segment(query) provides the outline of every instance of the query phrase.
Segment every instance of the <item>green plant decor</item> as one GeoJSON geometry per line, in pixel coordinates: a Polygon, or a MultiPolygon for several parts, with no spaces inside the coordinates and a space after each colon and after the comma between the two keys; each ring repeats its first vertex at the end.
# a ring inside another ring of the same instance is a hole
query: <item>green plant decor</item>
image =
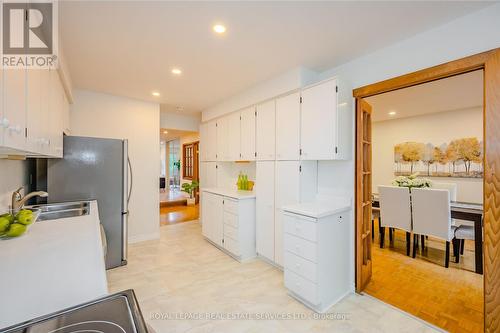
{"type": "Polygon", "coordinates": [[[182,191],[188,193],[191,199],[195,198],[194,197],[194,192],[199,186],[199,185],[198,181],[194,180],[190,183],[183,183],[182,186],[182,191]]]}
{"type": "Polygon", "coordinates": [[[178,168],[176,169],[180,171],[181,165],[181,161],[179,160],[173,163],[174,167],[178,168]]]}

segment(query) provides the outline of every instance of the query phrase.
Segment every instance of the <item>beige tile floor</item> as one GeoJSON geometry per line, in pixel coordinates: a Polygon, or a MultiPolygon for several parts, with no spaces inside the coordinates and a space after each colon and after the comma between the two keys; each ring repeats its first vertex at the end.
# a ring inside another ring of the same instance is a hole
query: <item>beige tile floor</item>
{"type": "Polygon", "coordinates": [[[337,314],[337,319],[321,319],[313,318],[313,312],[289,296],[283,285],[283,273],[276,268],[257,259],[242,263],[237,262],[205,241],[201,234],[201,226],[196,221],[161,227],[161,236],[159,240],[142,242],[129,246],[129,265],[108,271],[110,293],[126,289],[135,289],[144,317],[152,328],[158,333],[183,332],[232,332],[385,332],[436,332],[437,330],[371,297],[352,294],[330,309],[330,314],[337,314]],[[272,315],[297,316],[301,319],[289,319],[283,318],[263,320],[256,320],[255,316],[272,315]],[[253,316],[252,319],[224,319],[228,316],[253,316]],[[214,320],[203,315],[207,314],[217,316],[214,320]],[[186,320],[181,316],[192,316],[186,320]]]}

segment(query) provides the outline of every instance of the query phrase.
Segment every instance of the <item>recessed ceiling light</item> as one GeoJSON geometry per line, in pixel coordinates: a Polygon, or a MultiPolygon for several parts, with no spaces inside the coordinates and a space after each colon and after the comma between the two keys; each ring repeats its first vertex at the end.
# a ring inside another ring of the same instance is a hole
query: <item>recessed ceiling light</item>
{"type": "Polygon", "coordinates": [[[164,134],[168,134],[168,131],[166,130],[163,131],[164,134]]]}
{"type": "Polygon", "coordinates": [[[153,91],[152,94],[153,96],[158,97],[160,96],[160,93],[156,91],[153,91]]]}
{"type": "Polygon", "coordinates": [[[223,25],[221,24],[217,24],[213,26],[213,28],[214,32],[215,32],[219,34],[224,34],[222,33],[226,32],[226,27],[223,25]]]}
{"type": "Polygon", "coordinates": [[[392,111],[388,113],[389,116],[393,116],[397,114],[396,113],[395,111],[392,111]]]}
{"type": "Polygon", "coordinates": [[[178,75],[182,74],[182,70],[178,68],[174,68],[171,70],[172,74],[178,75]]]}

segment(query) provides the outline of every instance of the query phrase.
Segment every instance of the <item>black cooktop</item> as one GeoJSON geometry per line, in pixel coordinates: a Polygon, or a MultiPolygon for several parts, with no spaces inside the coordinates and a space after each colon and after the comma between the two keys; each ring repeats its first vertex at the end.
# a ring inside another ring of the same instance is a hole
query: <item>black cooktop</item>
{"type": "Polygon", "coordinates": [[[148,333],[147,329],[135,296],[133,290],[128,290],[111,295],[71,308],[67,309],[17,325],[10,327],[5,330],[0,330],[3,333],[71,333],[92,332],[115,333],[148,333]]]}

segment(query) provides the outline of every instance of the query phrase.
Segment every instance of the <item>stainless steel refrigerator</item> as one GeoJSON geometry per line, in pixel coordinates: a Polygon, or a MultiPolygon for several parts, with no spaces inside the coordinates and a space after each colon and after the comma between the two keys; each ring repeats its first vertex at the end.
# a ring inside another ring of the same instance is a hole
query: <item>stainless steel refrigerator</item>
{"type": "Polygon", "coordinates": [[[128,155],[128,141],[124,140],[69,136],[64,136],[64,155],[62,159],[49,159],[47,165],[47,190],[49,194],[48,202],[56,202],[78,200],[95,199],[98,203],[100,221],[104,228],[107,242],[106,269],[127,264],[127,240],[128,204],[132,190],[132,169],[128,155]]]}

